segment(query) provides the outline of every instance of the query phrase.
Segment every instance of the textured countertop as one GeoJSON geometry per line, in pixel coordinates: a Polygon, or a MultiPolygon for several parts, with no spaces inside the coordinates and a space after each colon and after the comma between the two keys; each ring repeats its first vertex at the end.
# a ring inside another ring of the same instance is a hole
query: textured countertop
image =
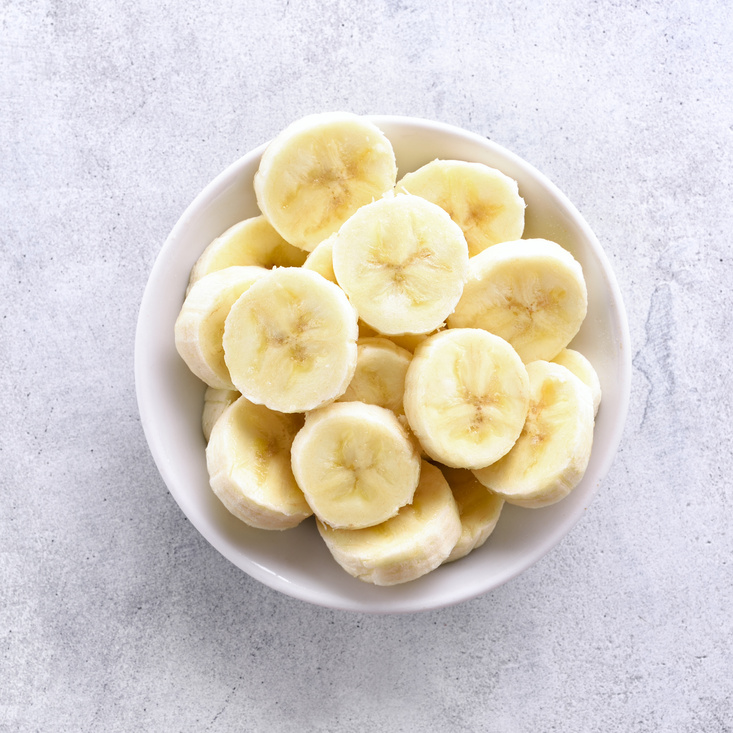
{"type": "Polygon", "coordinates": [[[724,3],[550,0],[539,10],[536,3],[435,1],[182,3],[45,0],[36,3],[8,0],[0,5],[0,240],[2,248],[0,379],[4,426],[0,458],[0,731],[488,731],[731,732],[733,721],[733,537],[731,353],[733,190],[733,17],[724,3]],[[402,616],[363,616],[308,605],[261,586],[223,558],[191,526],[169,494],[150,456],[138,416],[133,373],[133,341],[139,302],[157,252],[184,208],[217,172],[303,114],[332,109],[426,117],[465,127],[510,148],[549,176],[581,210],[611,259],[626,302],[633,346],[633,385],[628,422],[617,459],[583,520],[555,550],[519,578],[481,598],[442,610],[402,616]]]}

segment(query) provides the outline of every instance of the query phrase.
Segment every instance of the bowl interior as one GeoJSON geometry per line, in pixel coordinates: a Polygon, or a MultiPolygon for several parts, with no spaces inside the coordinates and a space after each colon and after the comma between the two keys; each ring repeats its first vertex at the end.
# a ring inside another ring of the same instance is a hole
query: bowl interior
{"type": "Polygon", "coordinates": [[[617,283],[600,244],[574,206],[551,182],[529,164],[489,140],[451,126],[410,118],[381,116],[372,118],[394,144],[400,176],[436,158],[461,159],[485,163],[516,179],[527,205],[525,238],[542,237],[558,242],[575,256],[583,267],[589,294],[588,316],[572,345],[589,358],[599,374],[604,397],[596,420],[593,452],[584,479],[565,500],[544,509],[528,510],[506,505],[495,531],[482,548],[409,584],[382,588],[353,579],[334,562],[310,519],[291,531],[277,532],[252,529],[230,515],[209,488],[201,416],[205,386],[191,374],[174,349],[174,323],[181,306],[191,267],[207,244],[235,222],[259,214],[252,183],[264,146],[250,152],[218,176],[190,205],[169,235],[154,265],[140,306],[135,349],[135,375],[141,421],[154,459],[170,491],[190,521],[217,550],[252,577],[281,592],[319,605],[365,612],[408,612],[442,607],[481,595],[525,571],[562,539],[583,514],[607,473],[619,444],[629,400],[631,370],[628,326],[617,283]]]}

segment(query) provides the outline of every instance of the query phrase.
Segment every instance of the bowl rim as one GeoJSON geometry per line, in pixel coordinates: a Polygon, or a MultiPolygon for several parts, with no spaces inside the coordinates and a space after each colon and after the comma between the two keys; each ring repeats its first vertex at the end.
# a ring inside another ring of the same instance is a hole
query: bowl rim
{"type": "Polygon", "coordinates": [[[559,544],[580,520],[612,466],[626,425],[630,399],[632,370],[629,326],[623,298],[613,268],[597,237],[573,203],[547,176],[521,157],[490,139],[455,125],[418,117],[395,115],[363,115],[378,126],[396,127],[433,133],[443,133],[486,148],[511,162],[546,188],[569,213],[601,265],[616,310],[619,350],[616,411],[618,415],[606,439],[603,458],[595,473],[596,480],[588,492],[586,503],[564,518],[543,543],[522,557],[522,561],[502,576],[499,582],[473,586],[465,591],[437,596],[433,603],[376,601],[368,606],[352,601],[327,599],[292,582],[250,558],[236,557],[221,537],[209,533],[192,509],[185,492],[180,490],[167,461],[151,408],[152,376],[147,373],[144,355],[148,314],[156,292],[166,275],[164,265],[169,253],[204,204],[217,196],[236,181],[241,170],[261,156],[270,141],[254,148],[229,165],[202,189],[184,211],[168,235],[157,255],[147,281],[138,312],[134,346],[134,374],[138,409],[144,434],[151,454],[158,470],[171,495],[194,527],[213,547],[237,567],[268,587],[302,601],[334,609],[377,614],[397,614],[418,612],[448,607],[479,597],[509,582],[532,566],[559,544]]]}

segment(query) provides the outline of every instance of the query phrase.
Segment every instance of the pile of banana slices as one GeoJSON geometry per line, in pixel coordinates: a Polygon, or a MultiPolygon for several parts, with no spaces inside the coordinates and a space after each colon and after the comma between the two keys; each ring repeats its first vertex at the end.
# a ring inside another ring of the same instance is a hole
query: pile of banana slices
{"type": "Polygon", "coordinates": [[[336,561],[352,576],[381,586],[411,581],[483,545],[497,524],[504,502],[535,509],[561,500],[578,484],[588,466],[601,388],[589,360],[567,346],[580,328],[587,311],[587,289],[580,264],[558,244],[542,239],[523,239],[525,205],[514,180],[485,164],[437,159],[398,180],[394,151],[388,138],[369,120],[346,112],[311,115],[290,125],[266,147],[253,183],[261,215],[237,223],[212,242],[197,260],[175,329],[175,347],[192,372],[207,384],[202,420],[211,488],[230,512],[253,528],[285,530],[314,515],[318,530],[336,561]]]}

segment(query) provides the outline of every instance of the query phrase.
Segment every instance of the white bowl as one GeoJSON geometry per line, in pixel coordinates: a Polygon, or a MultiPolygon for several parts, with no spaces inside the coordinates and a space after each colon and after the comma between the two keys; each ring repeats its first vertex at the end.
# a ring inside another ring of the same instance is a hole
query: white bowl
{"type": "Polygon", "coordinates": [[[573,345],[591,360],[600,377],[604,397],[597,417],[592,455],[584,479],[566,499],[545,509],[529,510],[506,505],[496,529],[485,545],[460,561],[446,565],[413,582],[391,587],[377,587],[352,578],[334,562],[310,519],[294,529],[281,532],[252,529],[230,515],[209,488],[201,423],[204,385],[192,375],[177,354],[174,343],[174,323],[182,303],[191,268],[207,244],[235,222],[258,214],[252,183],[264,145],[247,154],[224,171],[199,194],[174,227],[155,262],[140,307],[135,346],[135,376],[141,421],[154,459],[169,490],[189,520],[219,552],[252,577],[278,591],[309,602],[335,608],[378,613],[410,612],[444,607],[481,595],[512,579],[541,558],[565,536],[584,513],[610,467],[619,444],[628,407],[631,367],[628,325],[617,282],[599,242],[574,206],[544,175],[512,153],[485,138],[445,124],[405,117],[379,116],[371,118],[393,142],[400,176],[436,158],[478,161],[499,169],[518,181],[520,192],[527,204],[525,237],[542,237],[558,242],[575,256],[583,267],[589,294],[588,315],[573,345]]]}

